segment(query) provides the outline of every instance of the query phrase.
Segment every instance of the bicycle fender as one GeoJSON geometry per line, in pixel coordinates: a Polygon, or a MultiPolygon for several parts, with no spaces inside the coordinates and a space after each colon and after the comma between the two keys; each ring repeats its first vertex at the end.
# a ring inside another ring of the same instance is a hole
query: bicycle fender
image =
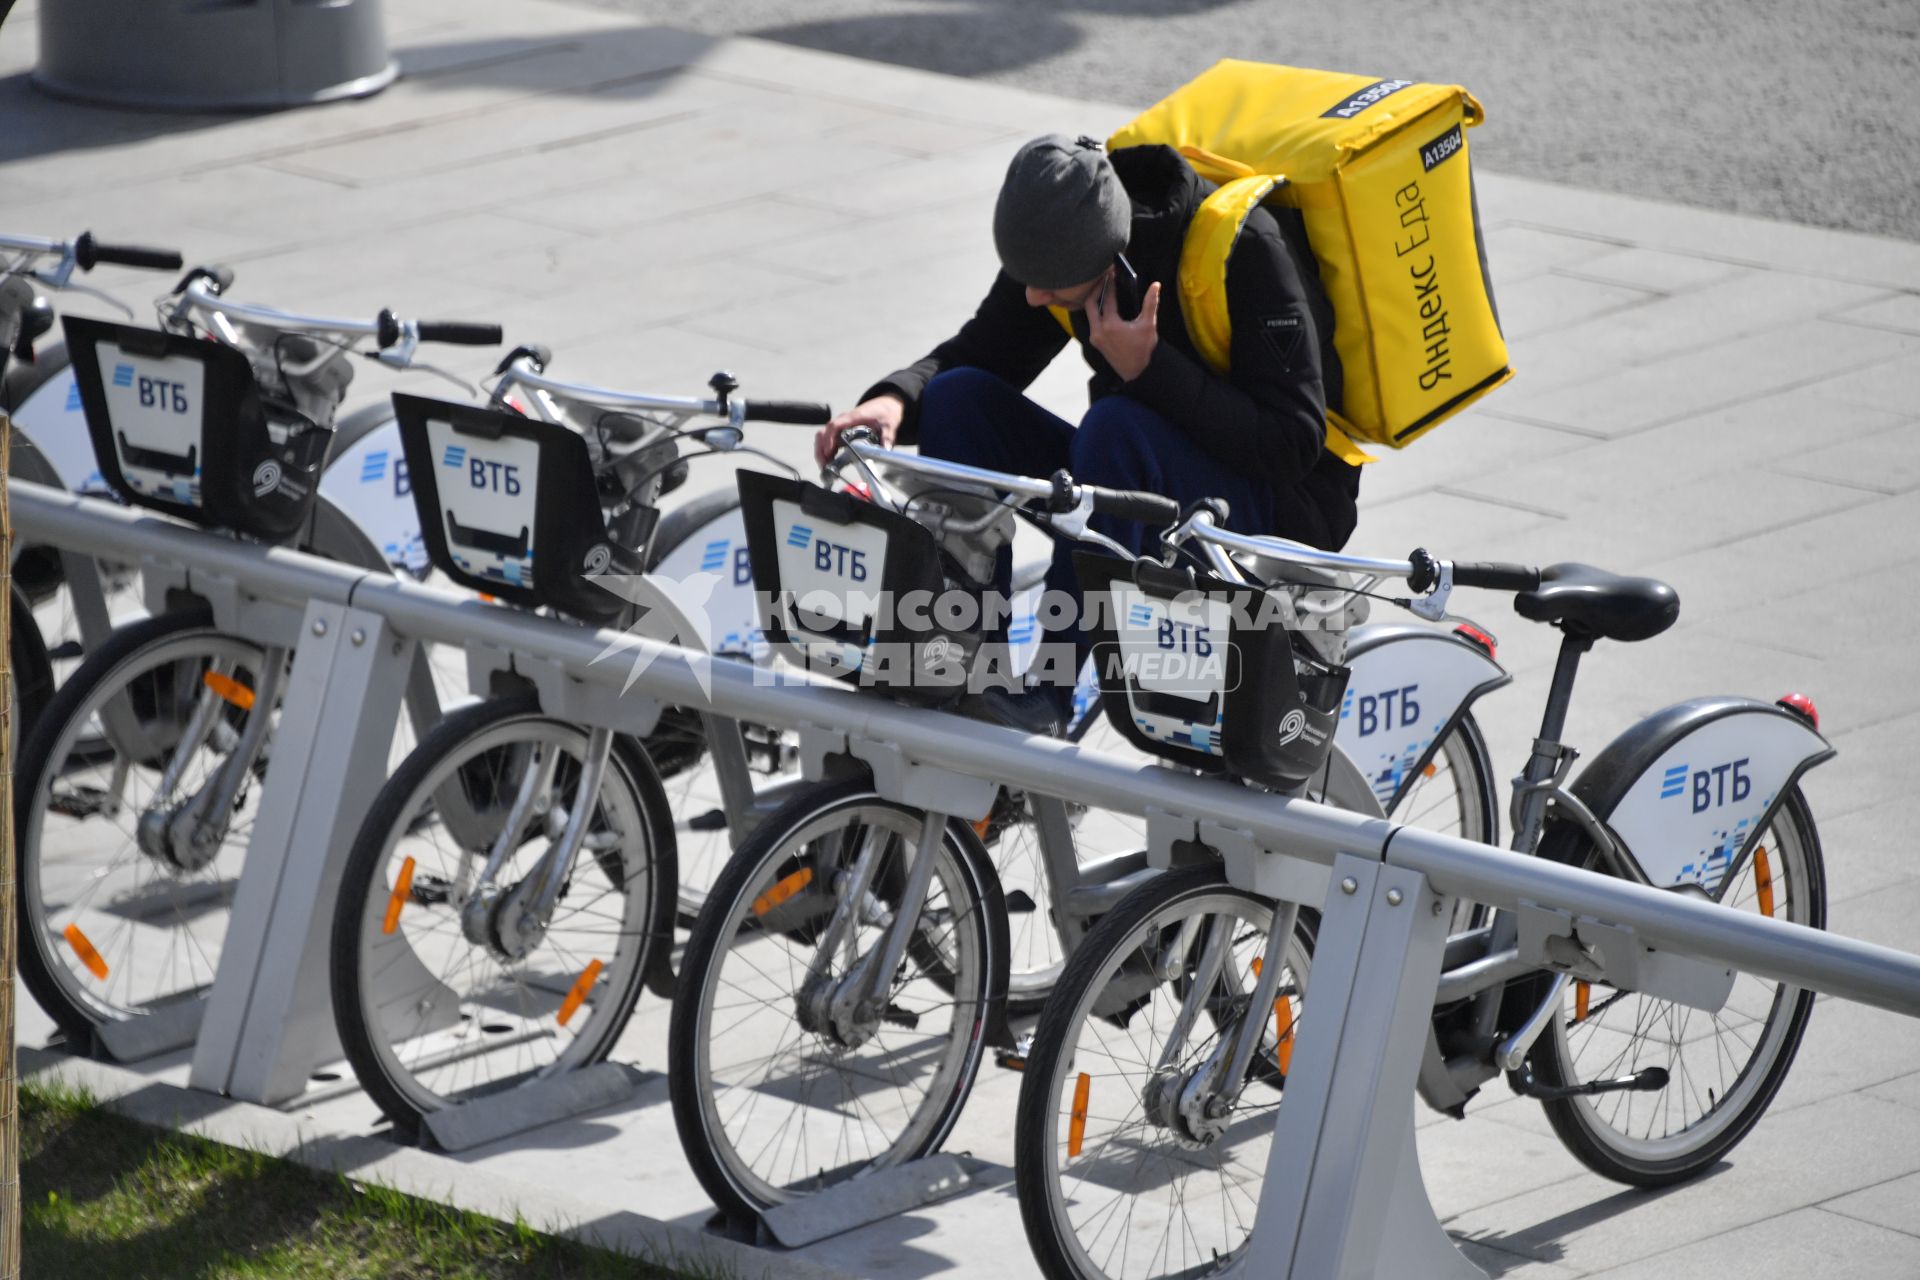
{"type": "Polygon", "coordinates": [[[709,633],[702,640],[711,653],[747,654],[760,663],[771,656],[759,629],[751,572],[747,565],[745,523],[737,502],[692,530],[669,529],[672,513],[663,519],[659,537],[664,542],[670,533],[675,540],[661,555],[652,573],[667,584],[669,592],[690,599],[704,586],[708,591],[701,603],[709,633]]]}
{"type": "Polygon", "coordinates": [[[1351,670],[1335,740],[1360,769],[1388,813],[1429,763],[1444,738],[1479,697],[1511,682],[1512,677],[1479,646],[1452,634],[1411,624],[1381,624],[1356,627],[1350,635],[1346,662],[1351,670]]]}
{"type": "Polygon", "coordinates": [[[1658,711],[1627,730],[1596,755],[1571,786],[1572,793],[1609,827],[1650,883],[1658,887],[1697,885],[1711,892],[1738,867],[1803,773],[1837,754],[1827,741],[1799,717],[1771,704],[1736,696],[1694,699],[1658,711]]]}

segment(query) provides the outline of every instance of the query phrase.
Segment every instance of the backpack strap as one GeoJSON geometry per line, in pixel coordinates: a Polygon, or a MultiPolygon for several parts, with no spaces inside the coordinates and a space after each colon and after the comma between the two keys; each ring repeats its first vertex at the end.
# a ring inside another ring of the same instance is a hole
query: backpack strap
{"type": "MultiPolygon", "coordinates": [[[[1229,370],[1232,334],[1226,279],[1228,261],[1248,215],[1279,186],[1285,189],[1284,181],[1274,176],[1254,174],[1228,181],[1208,196],[1191,220],[1184,239],[1179,270],[1182,313],[1197,351],[1216,373],[1225,374],[1229,370]]],[[[1339,424],[1338,416],[1329,412],[1324,447],[1352,466],[1375,461],[1374,457],[1361,450],[1339,424]]]]}

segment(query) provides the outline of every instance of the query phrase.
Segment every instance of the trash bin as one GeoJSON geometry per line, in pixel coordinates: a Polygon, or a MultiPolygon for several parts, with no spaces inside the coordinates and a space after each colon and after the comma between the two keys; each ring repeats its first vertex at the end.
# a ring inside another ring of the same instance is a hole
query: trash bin
{"type": "Polygon", "coordinates": [[[37,87],[55,95],[117,105],[185,109],[261,109],[300,105],[374,93],[393,81],[398,70],[387,51],[379,0],[60,0],[52,0],[39,8],[40,59],[32,78],[37,87]]]}

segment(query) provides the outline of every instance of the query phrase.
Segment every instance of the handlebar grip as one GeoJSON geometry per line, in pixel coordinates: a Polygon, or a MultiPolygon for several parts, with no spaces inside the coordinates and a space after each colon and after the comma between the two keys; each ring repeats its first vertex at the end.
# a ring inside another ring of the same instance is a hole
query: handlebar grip
{"type": "Polygon", "coordinates": [[[1181,506],[1175,500],[1156,494],[1140,491],[1113,490],[1085,484],[1081,490],[1092,498],[1094,512],[1150,525],[1171,525],[1181,518],[1181,506]]]}
{"type": "Polygon", "coordinates": [[[175,250],[125,245],[111,245],[97,242],[90,231],[82,233],[75,243],[75,262],[83,271],[90,271],[97,264],[112,264],[152,270],[178,270],[185,264],[182,254],[175,250]]]}
{"type": "Polygon", "coordinates": [[[1453,581],[1455,585],[1518,592],[1530,591],[1539,588],[1541,577],[1539,568],[1496,562],[1479,562],[1471,563],[1455,562],[1453,566],[1453,581]]]}
{"type": "Polygon", "coordinates": [[[793,401],[749,401],[744,412],[745,420],[803,425],[826,425],[833,417],[831,407],[823,403],[793,401]]]}
{"type": "Polygon", "coordinates": [[[503,340],[503,327],[496,324],[450,321],[422,321],[417,325],[420,341],[458,345],[485,346],[499,345],[503,340]]]}

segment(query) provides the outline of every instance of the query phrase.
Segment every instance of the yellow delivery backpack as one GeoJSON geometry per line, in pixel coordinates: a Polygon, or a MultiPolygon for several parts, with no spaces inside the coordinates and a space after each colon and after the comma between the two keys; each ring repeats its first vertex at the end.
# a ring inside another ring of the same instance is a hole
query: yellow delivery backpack
{"type": "Polygon", "coordinates": [[[1245,218],[1262,200],[1299,209],[1335,316],[1334,344],[1345,373],[1343,413],[1329,414],[1328,447],[1349,461],[1372,460],[1355,442],[1400,448],[1511,377],[1482,251],[1465,134],[1484,117],[1479,103],[1463,88],[1336,73],[1225,59],[1112,135],[1108,150],[1146,144],[1173,145],[1201,175],[1221,185],[1189,224],[1180,264],[1181,309],[1199,352],[1216,371],[1228,368],[1231,335],[1226,294],[1226,264],[1245,218]]]}

